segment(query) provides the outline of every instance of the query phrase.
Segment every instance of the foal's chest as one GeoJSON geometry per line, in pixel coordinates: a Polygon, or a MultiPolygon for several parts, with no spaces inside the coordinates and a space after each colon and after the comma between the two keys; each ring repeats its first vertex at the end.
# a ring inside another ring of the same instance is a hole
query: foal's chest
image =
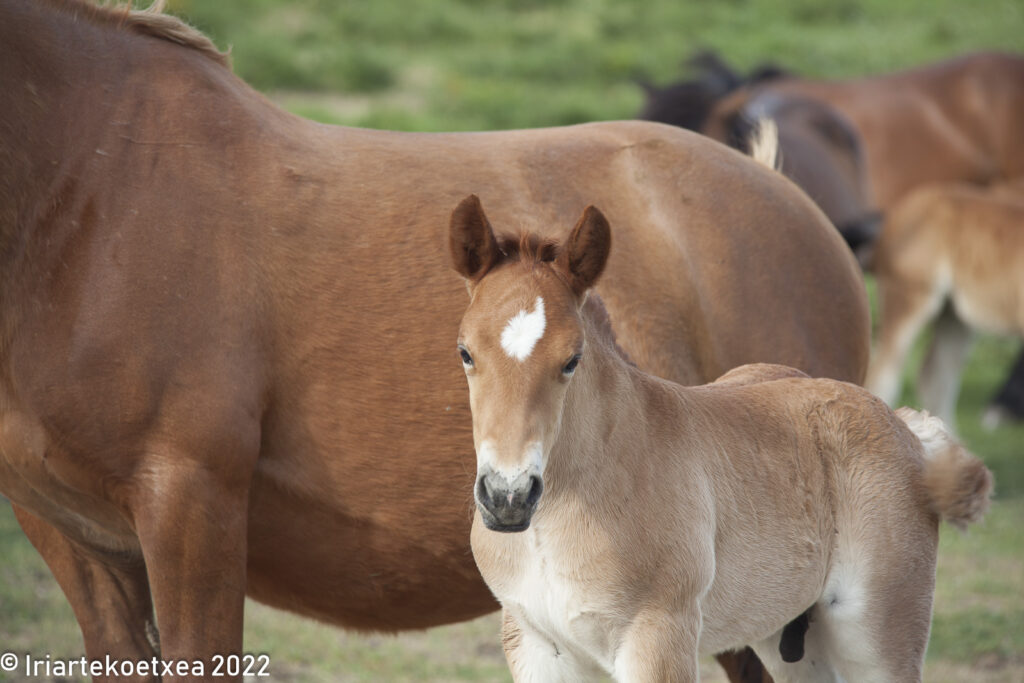
{"type": "Polygon", "coordinates": [[[606,564],[609,556],[581,546],[586,544],[570,544],[532,527],[521,534],[498,534],[474,527],[474,550],[480,534],[487,534],[487,560],[478,552],[477,562],[486,581],[505,609],[514,615],[522,628],[549,642],[553,650],[560,653],[571,652],[610,670],[618,640],[619,626],[612,593],[605,581],[616,573],[606,564]]]}

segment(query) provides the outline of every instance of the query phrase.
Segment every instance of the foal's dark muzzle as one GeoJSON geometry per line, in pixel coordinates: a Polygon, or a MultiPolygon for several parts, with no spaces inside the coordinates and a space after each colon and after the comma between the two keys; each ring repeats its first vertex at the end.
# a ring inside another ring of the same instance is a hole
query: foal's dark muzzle
{"type": "Polygon", "coordinates": [[[540,476],[533,474],[523,474],[510,483],[505,477],[492,471],[485,471],[478,476],[475,489],[475,497],[483,522],[488,529],[501,532],[521,532],[529,527],[531,518],[543,491],[543,483],[540,476]]]}

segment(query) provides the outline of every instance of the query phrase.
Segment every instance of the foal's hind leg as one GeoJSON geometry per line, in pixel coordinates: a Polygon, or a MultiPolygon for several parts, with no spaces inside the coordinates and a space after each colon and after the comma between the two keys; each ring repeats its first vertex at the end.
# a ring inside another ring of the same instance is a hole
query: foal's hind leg
{"type": "MultiPolygon", "coordinates": [[[[145,567],[141,560],[114,565],[101,562],[71,542],[56,528],[14,504],[15,516],[27,536],[49,567],[72,607],[82,632],[86,658],[102,660],[108,653],[112,660],[148,661],[158,654],[154,645],[155,634],[152,605],[145,567]]],[[[131,680],[157,680],[147,676],[131,680]]],[[[101,675],[95,681],[109,680],[101,675]]]]}
{"type": "Polygon", "coordinates": [[[938,416],[951,428],[955,428],[955,410],[960,387],[962,370],[971,344],[971,331],[958,317],[951,303],[946,303],[934,324],[932,341],[918,377],[918,394],[923,408],[938,416]]]}
{"type": "Polygon", "coordinates": [[[928,320],[940,309],[944,295],[939,289],[926,285],[914,285],[888,278],[879,277],[878,281],[881,304],[881,321],[879,337],[870,365],[866,387],[891,406],[898,400],[902,383],[902,373],[907,355],[917,335],[928,320]]]}

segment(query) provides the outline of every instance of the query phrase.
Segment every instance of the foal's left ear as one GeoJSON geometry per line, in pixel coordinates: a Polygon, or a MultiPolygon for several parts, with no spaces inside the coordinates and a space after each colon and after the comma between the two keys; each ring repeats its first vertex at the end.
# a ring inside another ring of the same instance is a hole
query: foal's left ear
{"type": "Polygon", "coordinates": [[[611,233],[609,223],[603,214],[595,207],[591,205],[586,208],[557,257],[556,264],[568,275],[571,288],[577,296],[581,296],[596,283],[606,264],[611,249],[611,233]]]}

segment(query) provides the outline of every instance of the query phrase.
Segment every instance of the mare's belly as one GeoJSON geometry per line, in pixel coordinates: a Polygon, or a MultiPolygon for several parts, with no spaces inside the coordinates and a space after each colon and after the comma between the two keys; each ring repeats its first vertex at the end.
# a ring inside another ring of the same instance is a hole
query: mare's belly
{"type": "Polygon", "coordinates": [[[356,500],[341,493],[331,498],[315,492],[291,490],[269,477],[257,475],[250,498],[248,586],[249,595],[260,602],[349,628],[384,630],[417,629],[466,620],[491,612],[499,607],[477,571],[469,546],[470,513],[467,504],[422,510],[416,515],[390,504],[380,490],[369,490],[366,497],[356,500]]]}

